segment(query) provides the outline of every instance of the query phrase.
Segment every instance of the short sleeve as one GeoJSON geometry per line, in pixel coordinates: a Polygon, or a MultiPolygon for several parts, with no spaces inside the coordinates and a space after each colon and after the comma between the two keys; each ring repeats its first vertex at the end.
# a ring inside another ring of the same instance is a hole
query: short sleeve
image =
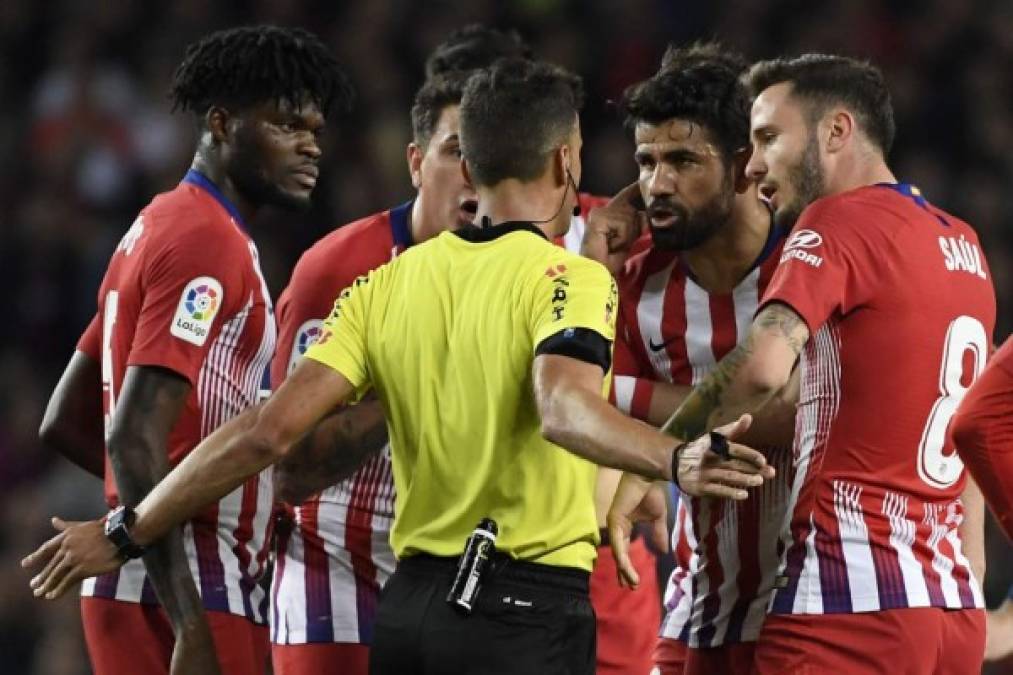
{"type": "Polygon", "coordinates": [[[785,243],[778,266],[760,304],[760,309],[773,302],[784,303],[798,313],[806,323],[811,333],[815,332],[835,314],[846,314],[870,300],[876,284],[876,275],[870,264],[860,264],[873,258],[867,254],[875,247],[870,240],[878,235],[870,222],[868,209],[837,200],[816,202],[805,211],[785,243]]]}
{"type": "Polygon", "coordinates": [[[181,227],[165,245],[151,250],[143,272],[141,303],[134,338],[127,361],[128,366],[151,365],[165,367],[187,378],[192,386],[196,384],[202,364],[226,321],[237,313],[246,301],[247,291],[242,270],[253,264],[248,251],[241,250],[231,241],[214,242],[212,228],[181,227]]]}
{"type": "Polygon", "coordinates": [[[557,262],[551,262],[536,278],[529,289],[532,295],[530,326],[535,348],[545,339],[567,328],[583,328],[593,330],[611,343],[615,338],[615,325],[618,308],[618,294],[615,281],[605,267],[594,261],[569,255],[561,250],[557,262]]]}
{"type": "Polygon", "coordinates": [[[370,385],[367,361],[367,324],[369,299],[377,283],[378,272],[374,271],[367,276],[360,277],[340,293],[329,316],[324,321],[319,339],[305,352],[305,357],[319,362],[340,373],[352,384],[356,391],[355,398],[361,397],[368,389],[370,385]]]}
{"type": "Polygon", "coordinates": [[[96,314],[91,321],[77,342],[76,349],[95,361],[101,361],[102,324],[100,316],[96,314]]]}
{"type": "Polygon", "coordinates": [[[315,343],[322,333],[324,320],[334,305],[335,297],[343,286],[354,281],[354,277],[340,284],[334,279],[325,278],[299,263],[295,269],[289,284],[280,296],[276,309],[279,330],[278,345],[272,361],[271,370],[272,385],[275,390],[292,371],[310,346],[315,343]]]}

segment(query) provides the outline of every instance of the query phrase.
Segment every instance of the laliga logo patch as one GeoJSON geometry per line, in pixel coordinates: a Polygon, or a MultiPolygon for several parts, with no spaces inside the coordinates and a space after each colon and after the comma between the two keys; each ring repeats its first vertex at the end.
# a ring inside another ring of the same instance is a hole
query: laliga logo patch
{"type": "Polygon", "coordinates": [[[804,229],[795,233],[784,247],[779,263],[784,263],[792,259],[796,259],[804,263],[819,268],[823,262],[823,258],[807,251],[820,246],[823,242],[821,235],[815,231],[804,229]]]}
{"type": "Polygon", "coordinates": [[[287,370],[288,374],[292,372],[308,349],[319,340],[323,332],[323,321],[316,319],[305,321],[298,329],[294,339],[287,370]]]}
{"type": "Polygon", "coordinates": [[[196,278],[190,281],[183,290],[170,330],[172,335],[197,346],[202,346],[208,337],[213,320],[224,299],[222,287],[218,280],[207,276],[196,278]]]}

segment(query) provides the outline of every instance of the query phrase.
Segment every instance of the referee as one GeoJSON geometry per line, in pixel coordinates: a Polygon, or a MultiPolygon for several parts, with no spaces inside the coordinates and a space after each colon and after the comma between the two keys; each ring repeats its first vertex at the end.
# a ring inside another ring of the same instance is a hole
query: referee
{"type": "MultiPolygon", "coordinates": [[[[573,255],[550,242],[567,230],[580,178],[579,80],[557,67],[529,61],[507,61],[470,78],[461,103],[462,167],[479,194],[478,227],[441,235],[410,250],[342,292],[315,347],[266,404],[227,423],[204,442],[138,506],[128,536],[144,546],[205,503],[292,451],[308,430],[337,405],[373,389],[383,405],[388,423],[397,496],[391,542],[400,564],[381,595],[370,665],[372,673],[594,673],[595,625],[587,588],[598,539],[593,500],[595,462],[669,481],[674,463],[684,491],[740,499],[772,473],[759,453],[731,443],[732,460],[719,460],[705,438],[676,450],[672,438],[619,412],[604,401],[618,299],[612,277],[599,263],[573,255]],[[499,535],[471,614],[446,603],[464,546],[479,521],[494,519],[499,535]]],[[[95,521],[68,528],[27,559],[26,566],[56,560],[31,582],[37,593],[57,598],[74,580],[120,565],[115,547],[95,521]]],[[[749,424],[745,417],[724,431],[734,435],[749,424]]]]}

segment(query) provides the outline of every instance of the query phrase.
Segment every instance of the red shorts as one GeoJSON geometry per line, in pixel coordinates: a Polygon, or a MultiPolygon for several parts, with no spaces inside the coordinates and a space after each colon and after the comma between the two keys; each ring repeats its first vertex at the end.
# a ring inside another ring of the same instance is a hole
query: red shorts
{"type": "Polygon", "coordinates": [[[590,595],[597,622],[597,675],[648,673],[652,665],[652,651],[661,620],[661,599],[654,556],[647,548],[642,538],[637,538],[630,545],[630,558],[640,577],[640,585],[635,591],[618,585],[617,567],[608,546],[600,546],[596,563],[590,579],[590,595]]]}
{"type": "Polygon", "coordinates": [[[754,653],[756,646],[756,642],[740,642],[705,648],[688,648],[686,654],[685,675],[708,675],[716,673],[721,673],[727,675],[751,675],[753,667],[754,653]]]}
{"type": "Polygon", "coordinates": [[[656,642],[653,653],[654,668],[650,671],[651,675],[684,675],[688,648],[684,642],[671,638],[659,637],[656,642]]]}
{"type": "Polygon", "coordinates": [[[853,614],[808,615],[770,615],[766,618],[755,653],[754,672],[758,675],[790,673],[797,675],[826,675],[830,673],[846,673],[850,675],[878,675],[884,673],[903,673],[907,675],[963,675],[980,672],[983,658],[985,634],[985,614],[983,610],[945,610],[937,608],[912,608],[853,614]]]}
{"type": "MultiPolygon", "coordinates": [[[[161,607],[92,597],[82,597],[81,602],[82,619],[87,647],[95,675],[131,675],[137,673],[148,675],[168,674],[175,640],[171,625],[161,607]]],[[[206,615],[213,637],[222,675],[246,675],[266,672],[269,649],[268,627],[256,625],[244,617],[222,612],[208,611],[206,615]]]]}
{"type": "Polygon", "coordinates": [[[274,675],[368,675],[369,649],[368,645],[349,643],[312,643],[310,644],[288,645],[272,644],[271,655],[274,675]]]}

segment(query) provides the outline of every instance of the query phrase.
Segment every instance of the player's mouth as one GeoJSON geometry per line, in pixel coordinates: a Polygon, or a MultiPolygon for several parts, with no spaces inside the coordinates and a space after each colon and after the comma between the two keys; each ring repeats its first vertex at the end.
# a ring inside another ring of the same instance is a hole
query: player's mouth
{"type": "Polygon", "coordinates": [[[777,188],[773,184],[767,183],[761,183],[758,187],[758,194],[760,199],[768,204],[771,209],[776,210],[777,206],[777,188]]]}
{"type": "Polygon", "coordinates": [[[652,227],[662,229],[673,227],[679,222],[681,215],[678,211],[667,205],[662,204],[660,205],[653,205],[647,209],[648,216],[652,227]]]}
{"type": "Polygon", "coordinates": [[[467,199],[460,203],[458,213],[458,219],[461,224],[469,224],[473,223],[477,211],[478,203],[476,199],[467,199]]]}
{"type": "Polygon", "coordinates": [[[315,187],[319,176],[319,169],[314,165],[307,165],[293,171],[293,175],[298,183],[304,187],[311,190],[315,187]]]}

